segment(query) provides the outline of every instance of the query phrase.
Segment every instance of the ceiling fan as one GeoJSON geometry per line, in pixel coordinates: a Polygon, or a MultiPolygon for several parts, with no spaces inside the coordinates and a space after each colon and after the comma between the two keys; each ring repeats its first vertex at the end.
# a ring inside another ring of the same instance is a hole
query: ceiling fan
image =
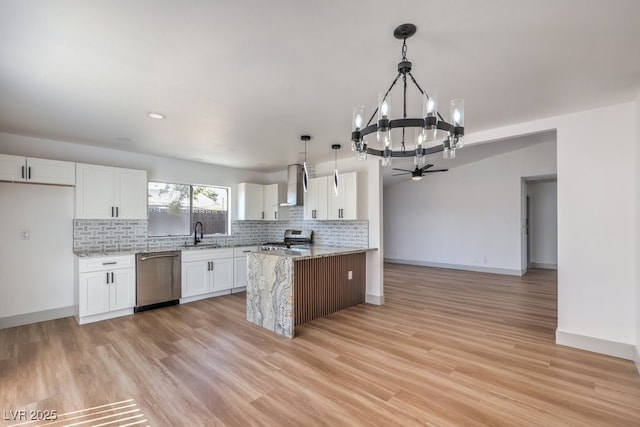
{"type": "Polygon", "coordinates": [[[394,168],[392,170],[403,171],[402,173],[395,174],[391,176],[396,176],[408,174],[411,174],[411,179],[415,181],[422,180],[423,174],[427,173],[442,172],[448,171],[448,169],[430,170],[426,170],[434,166],[433,164],[428,164],[420,168],[416,167],[414,171],[404,169],[394,168]]]}

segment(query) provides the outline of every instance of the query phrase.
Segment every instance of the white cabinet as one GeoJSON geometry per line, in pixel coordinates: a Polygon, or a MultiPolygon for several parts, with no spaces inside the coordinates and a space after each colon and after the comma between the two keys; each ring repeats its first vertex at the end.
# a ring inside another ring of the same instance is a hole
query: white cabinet
{"type": "Polygon", "coordinates": [[[238,186],[238,220],[260,220],[264,219],[263,200],[264,186],[260,184],[246,183],[240,183],[238,186]]]}
{"type": "Polygon", "coordinates": [[[288,210],[280,208],[280,203],[286,201],[286,186],[283,184],[271,184],[263,186],[263,205],[265,214],[264,217],[265,220],[284,220],[288,218],[288,210]]]}
{"type": "Polygon", "coordinates": [[[0,181],[6,181],[36,183],[48,184],[67,185],[72,186],[76,184],[75,169],[75,163],[71,162],[43,159],[20,156],[4,155],[0,155],[0,181]]]}
{"type": "Polygon", "coordinates": [[[233,249],[229,248],[221,248],[219,249],[195,249],[182,252],[182,275],[181,279],[182,283],[182,298],[196,297],[204,295],[208,297],[210,293],[230,290],[233,286],[234,269],[233,258],[233,249]]]}
{"type": "Polygon", "coordinates": [[[357,189],[357,172],[350,172],[339,175],[337,196],[334,191],[333,181],[333,177],[329,177],[331,185],[328,185],[328,219],[333,220],[358,220],[357,202],[358,198],[357,189]]]}
{"type": "Polygon", "coordinates": [[[75,219],[147,219],[147,176],[146,171],[85,164],[76,164],[76,172],[75,219]]]}
{"type": "Polygon", "coordinates": [[[135,305],[135,288],[136,280],[134,255],[82,258],[76,257],[76,270],[75,274],[78,303],[78,320],[80,324],[131,314],[135,305]]]}
{"type": "Polygon", "coordinates": [[[329,177],[325,176],[320,177],[314,177],[309,180],[308,190],[304,195],[304,220],[324,220],[328,219],[328,187],[329,177]]]}
{"type": "Polygon", "coordinates": [[[234,248],[234,282],[233,287],[234,291],[239,291],[247,287],[247,254],[258,249],[258,246],[246,246],[244,247],[238,247],[234,248]]]}
{"type": "Polygon", "coordinates": [[[280,207],[280,203],[284,201],[286,197],[286,187],[282,184],[273,184],[267,185],[248,183],[238,183],[238,220],[273,220],[286,219],[286,213],[288,212],[280,207]]]}

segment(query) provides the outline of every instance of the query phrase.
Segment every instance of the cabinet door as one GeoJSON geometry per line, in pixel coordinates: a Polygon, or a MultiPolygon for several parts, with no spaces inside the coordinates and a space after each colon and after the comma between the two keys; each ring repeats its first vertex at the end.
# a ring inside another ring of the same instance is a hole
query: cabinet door
{"type": "Polygon", "coordinates": [[[110,281],[109,290],[110,311],[125,309],[130,308],[135,306],[135,269],[131,268],[130,269],[112,270],[113,276],[113,281],[110,281]]]}
{"type": "Polygon", "coordinates": [[[83,273],[79,275],[79,316],[81,317],[104,313],[110,311],[110,290],[107,281],[107,271],[100,271],[89,273],[83,273]]]}
{"type": "Polygon", "coordinates": [[[26,177],[26,158],[23,156],[0,155],[0,180],[9,181],[25,181],[26,177]]]}
{"type": "Polygon", "coordinates": [[[304,220],[324,220],[328,219],[328,208],[327,189],[328,177],[324,176],[322,177],[316,177],[310,179],[307,193],[305,193],[304,212],[304,220]]]}
{"type": "Polygon", "coordinates": [[[213,261],[212,286],[211,291],[218,291],[231,289],[233,286],[234,274],[234,263],[233,258],[226,258],[224,259],[217,259],[213,261]]]}
{"type": "Polygon", "coordinates": [[[263,188],[263,205],[265,214],[264,215],[264,220],[277,220],[278,218],[279,203],[278,200],[278,184],[273,184],[269,185],[265,185],[263,188]]]}
{"type": "Polygon", "coordinates": [[[27,182],[50,184],[69,185],[76,185],[75,174],[75,163],[71,162],[35,158],[27,158],[27,182]]]}
{"type": "Polygon", "coordinates": [[[112,213],[115,209],[114,200],[114,181],[113,168],[103,166],[84,164],[76,164],[76,173],[75,218],[80,219],[103,219],[112,218],[112,213]]]}
{"type": "Polygon", "coordinates": [[[264,197],[263,185],[259,184],[245,183],[240,183],[238,186],[238,220],[259,220],[264,219],[263,201],[264,197]]]}
{"type": "Polygon", "coordinates": [[[147,212],[148,188],[146,171],[142,170],[134,170],[128,169],[114,168],[114,183],[115,189],[114,196],[114,203],[117,208],[117,213],[116,217],[119,219],[147,219],[147,212]]]}
{"type": "Polygon", "coordinates": [[[350,220],[358,220],[357,203],[358,199],[357,182],[357,172],[351,172],[342,175],[339,180],[339,190],[342,194],[342,200],[341,204],[342,206],[341,219],[350,220]]]}
{"type": "Polygon", "coordinates": [[[195,261],[191,262],[183,262],[181,268],[181,274],[182,298],[187,297],[204,294],[210,291],[210,283],[211,277],[210,273],[212,261],[195,261]]]}
{"type": "Polygon", "coordinates": [[[233,288],[247,287],[247,256],[243,256],[234,258],[234,283],[233,288]]]}
{"type": "Polygon", "coordinates": [[[351,172],[339,175],[338,184],[338,192],[336,196],[333,185],[333,177],[330,177],[330,184],[327,189],[329,210],[328,218],[332,220],[353,220],[357,219],[357,172],[351,172]]]}

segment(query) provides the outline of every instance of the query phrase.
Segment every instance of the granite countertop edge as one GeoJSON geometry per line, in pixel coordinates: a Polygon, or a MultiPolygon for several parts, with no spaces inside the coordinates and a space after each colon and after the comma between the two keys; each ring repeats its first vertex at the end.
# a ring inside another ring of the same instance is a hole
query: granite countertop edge
{"type": "Polygon", "coordinates": [[[251,253],[271,256],[288,257],[297,260],[327,257],[338,255],[345,255],[373,251],[379,250],[376,248],[338,247],[326,246],[312,246],[311,248],[298,250],[294,249],[260,250],[251,253]]]}

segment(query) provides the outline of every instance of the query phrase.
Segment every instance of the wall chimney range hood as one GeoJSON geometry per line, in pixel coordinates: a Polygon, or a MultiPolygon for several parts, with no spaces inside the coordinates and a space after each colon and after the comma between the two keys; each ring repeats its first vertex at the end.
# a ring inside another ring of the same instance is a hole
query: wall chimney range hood
{"type": "Polygon", "coordinates": [[[303,206],[303,196],[304,192],[303,187],[303,166],[299,164],[293,164],[288,166],[287,179],[287,203],[281,203],[280,206],[303,206]]]}

